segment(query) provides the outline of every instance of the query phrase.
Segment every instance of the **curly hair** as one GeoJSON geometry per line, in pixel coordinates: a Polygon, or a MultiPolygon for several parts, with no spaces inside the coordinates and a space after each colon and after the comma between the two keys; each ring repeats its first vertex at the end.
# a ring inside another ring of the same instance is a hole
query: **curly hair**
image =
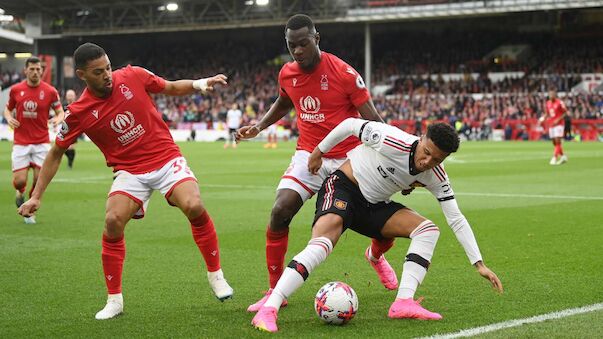
{"type": "Polygon", "coordinates": [[[427,138],[433,141],[436,146],[443,151],[448,153],[452,153],[457,151],[459,146],[460,140],[458,135],[456,131],[453,127],[446,123],[435,123],[428,126],[426,137],[427,138]]]}
{"type": "Polygon", "coordinates": [[[296,14],[288,19],[285,29],[285,33],[288,29],[293,30],[297,30],[303,28],[303,27],[307,27],[310,32],[314,31],[315,29],[314,23],[310,17],[304,14],[296,14]]]}

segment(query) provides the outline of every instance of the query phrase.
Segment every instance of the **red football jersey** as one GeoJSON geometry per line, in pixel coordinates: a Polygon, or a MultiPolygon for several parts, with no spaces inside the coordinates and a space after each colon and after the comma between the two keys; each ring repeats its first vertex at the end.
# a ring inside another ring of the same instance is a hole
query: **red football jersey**
{"type": "Polygon", "coordinates": [[[19,121],[20,126],[14,130],[14,144],[19,145],[41,144],[50,142],[48,127],[49,113],[51,108],[56,109],[61,108],[60,99],[57,90],[47,83],[41,81],[39,85],[35,87],[30,87],[25,80],[11,87],[9,95],[9,100],[6,107],[11,111],[16,108],[16,114],[15,118],[19,121]]]}
{"type": "Polygon", "coordinates": [[[549,127],[559,126],[560,125],[564,125],[564,120],[562,119],[555,123],[553,123],[567,111],[566,107],[562,100],[557,98],[554,100],[547,100],[546,105],[547,117],[546,122],[549,127]]]}
{"type": "MultiPolygon", "coordinates": [[[[296,149],[311,152],[325,136],[341,122],[350,117],[360,117],[357,108],[365,103],[371,98],[362,78],[357,71],[336,56],[325,52],[321,52],[321,61],[312,73],[305,73],[296,62],[290,62],[284,65],[279,74],[280,96],[290,98],[294,105],[297,112],[297,123],[299,130],[299,137],[296,149]]],[[[356,137],[349,137],[323,156],[330,158],[344,158],[347,152],[357,146],[359,142],[356,137]]]]}
{"type": "Polygon", "coordinates": [[[169,130],[148,93],[160,93],[165,87],[165,80],[140,67],[129,66],[112,72],[113,90],[110,96],[106,98],[95,97],[86,87],[79,100],[69,105],[65,121],[57,138],[56,143],[59,147],[66,148],[74,142],[81,133],[85,133],[97,146],[105,156],[107,166],[113,167],[114,171],[125,170],[134,174],[147,173],[158,169],[172,159],[181,155],[179,148],[174,142],[169,130]]]}

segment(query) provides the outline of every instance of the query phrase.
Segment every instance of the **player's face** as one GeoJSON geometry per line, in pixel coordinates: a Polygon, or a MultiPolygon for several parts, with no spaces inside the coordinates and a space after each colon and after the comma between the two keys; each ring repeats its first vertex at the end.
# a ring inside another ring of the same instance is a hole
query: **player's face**
{"type": "Polygon", "coordinates": [[[40,81],[42,73],[42,68],[41,63],[29,63],[25,68],[25,73],[28,83],[32,84],[33,85],[37,85],[40,81]]]}
{"type": "Polygon", "coordinates": [[[420,140],[417,146],[414,157],[415,167],[417,170],[422,172],[433,168],[442,163],[449,153],[443,151],[436,146],[431,139],[427,138],[424,135],[420,140]]]}
{"type": "Polygon", "coordinates": [[[100,94],[102,96],[108,96],[112,91],[113,86],[112,81],[112,70],[110,61],[107,55],[103,55],[97,59],[89,61],[88,62],[84,70],[78,70],[78,76],[85,81],[88,87],[96,94],[100,94]]]}
{"type": "Polygon", "coordinates": [[[295,30],[287,29],[286,34],[286,38],[287,46],[291,56],[299,65],[304,70],[312,70],[317,64],[319,60],[319,52],[318,45],[320,37],[318,32],[312,32],[306,27],[295,30]]]}
{"type": "Polygon", "coordinates": [[[554,91],[549,91],[549,98],[552,100],[556,98],[557,96],[556,92],[554,91]]]}

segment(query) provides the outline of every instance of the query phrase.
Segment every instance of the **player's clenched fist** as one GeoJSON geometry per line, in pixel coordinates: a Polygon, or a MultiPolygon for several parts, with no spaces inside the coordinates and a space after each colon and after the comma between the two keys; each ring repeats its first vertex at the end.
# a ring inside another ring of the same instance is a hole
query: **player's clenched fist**
{"type": "Polygon", "coordinates": [[[37,199],[32,199],[34,198],[30,199],[18,208],[18,214],[25,217],[29,217],[33,215],[38,209],[40,205],[40,201],[37,199]]]}

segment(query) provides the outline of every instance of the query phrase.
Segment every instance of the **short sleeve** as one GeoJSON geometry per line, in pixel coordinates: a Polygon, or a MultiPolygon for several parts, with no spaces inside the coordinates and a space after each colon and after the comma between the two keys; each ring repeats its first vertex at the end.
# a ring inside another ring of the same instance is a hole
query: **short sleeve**
{"type": "Polygon", "coordinates": [[[289,96],[284,89],[282,85],[283,81],[283,76],[284,66],[282,67],[280,71],[278,76],[279,94],[280,96],[285,98],[289,98],[289,96]]]}
{"type": "Polygon", "coordinates": [[[161,78],[150,71],[142,67],[136,66],[130,67],[133,71],[142,82],[146,91],[152,93],[158,93],[162,92],[165,88],[165,79],[161,78]]]}
{"type": "Polygon", "coordinates": [[[56,137],[55,143],[60,147],[65,149],[75,142],[79,136],[83,133],[82,127],[79,121],[75,115],[70,114],[68,109],[65,114],[65,120],[62,122],[60,130],[56,137]]]}
{"type": "Polygon", "coordinates": [[[15,93],[14,87],[13,86],[10,90],[9,95],[9,99],[6,106],[9,111],[11,111],[15,108],[16,104],[15,93]]]}
{"type": "Polygon", "coordinates": [[[342,76],[343,81],[343,85],[346,93],[355,107],[358,107],[366,103],[370,98],[370,94],[366,86],[362,77],[355,69],[348,65],[346,65],[342,76]]]}
{"type": "Polygon", "coordinates": [[[56,110],[57,109],[61,107],[61,104],[60,97],[57,91],[54,87],[52,87],[53,97],[52,101],[51,102],[51,107],[56,110]]]}

